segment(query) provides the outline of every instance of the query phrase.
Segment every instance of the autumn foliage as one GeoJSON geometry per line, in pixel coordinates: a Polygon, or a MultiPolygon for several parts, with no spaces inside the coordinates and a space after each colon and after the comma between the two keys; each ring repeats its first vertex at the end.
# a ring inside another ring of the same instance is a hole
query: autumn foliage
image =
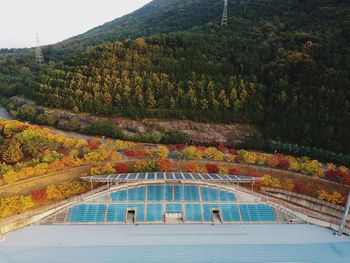
{"type": "Polygon", "coordinates": [[[56,185],[50,185],[44,189],[40,189],[32,191],[31,195],[21,196],[15,196],[4,198],[0,198],[0,218],[4,218],[20,213],[24,212],[35,207],[40,206],[49,202],[54,202],[87,192],[89,189],[88,183],[77,181],[71,182],[64,182],[60,184],[56,185]]]}
{"type": "MultiPolygon", "coordinates": [[[[259,172],[249,173],[250,170],[255,171],[253,166],[262,166],[291,171],[299,174],[296,180],[275,174],[263,176],[261,184],[265,186],[279,188],[298,193],[316,197],[334,203],[341,203],[344,199],[344,192],[330,187],[318,186],[319,178],[350,186],[350,174],[349,169],[343,166],[338,167],[333,164],[324,165],[318,161],[305,157],[296,157],[279,154],[273,154],[242,150],[229,149],[222,145],[216,147],[194,146],[182,144],[165,146],[161,145],[146,147],[142,144],[116,140],[83,139],[71,138],[56,134],[48,129],[26,124],[16,121],[8,121],[0,120],[0,134],[2,141],[0,156],[0,185],[11,185],[19,181],[37,176],[41,176],[74,167],[85,166],[91,167],[89,175],[136,172],[166,172],[177,171],[229,174],[243,174],[256,177],[263,175],[259,172]],[[232,167],[231,163],[244,164],[249,164],[249,169],[242,168],[242,171],[232,167]],[[177,164],[168,157],[176,157],[182,161],[177,164]],[[132,161],[128,164],[120,162],[128,158],[132,161]],[[309,178],[307,182],[302,178],[309,178]]],[[[50,186],[45,189],[33,191],[31,195],[23,199],[18,197],[4,201],[15,207],[10,211],[21,211],[36,204],[54,200],[60,200],[80,193],[86,190],[84,185],[76,183],[67,183],[57,186],[50,186]]],[[[8,209],[3,214],[11,214],[8,209]]]]}
{"type": "Polygon", "coordinates": [[[0,218],[3,218],[11,216],[15,214],[23,212],[35,206],[35,204],[31,196],[30,195],[28,196],[14,196],[0,199],[0,218]]]}
{"type": "Polygon", "coordinates": [[[124,155],[130,158],[144,158],[146,155],[146,151],[143,149],[125,149],[123,153],[124,153],[124,155]]]}
{"type": "Polygon", "coordinates": [[[345,197],[340,193],[336,191],[332,193],[330,193],[324,190],[320,190],[318,193],[318,198],[325,201],[336,204],[344,204],[345,202],[345,197]]]}
{"type": "Polygon", "coordinates": [[[296,193],[303,194],[303,195],[307,193],[307,189],[303,183],[302,181],[298,180],[297,179],[294,183],[294,189],[293,189],[296,193]]]}
{"type": "Polygon", "coordinates": [[[174,171],[174,165],[172,161],[168,159],[158,159],[157,161],[157,165],[159,169],[159,171],[163,172],[167,172],[174,171]]]}
{"type": "Polygon", "coordinates": [[[238,175],[240,173],[239,169],[235,168],[233,168],[233,167],[229,169],[229,174],[234,175],[238,175]]]}
{"type": "Polygon", "coordinates": [[[219,168],[217,164],[216,164],[210,163],[212,164],[206,164],[206,169],[208,172],[209,173],[217,173],[219,172],[219,168]]]}
{"type": "Polygon", "coordinates": [[[123,163],[118,163],[115,165],[115,169],[117,173],[128,173],[129,171],[129,169],[127,165],[123,163]]]}
{"type": "Polygon", "coordinates": [[[42,202],[48,199],[47,198],[47,197],[45,189],[39,189],[41,190],[36,190],[32,191],[31,197],[32,195],[32,200],[36,202],[42,202]]]}
{"type": "Polygon", "coordinates": [[[89,188],[88,183],[78,181],[74,181],[72,182],[64,182],[60,184],[56,185],[50,185],[46,188],[45,192],[48,199],[57,200],[67,199],[68,198],[86,192],[89,188]]]}
{"type": "Polygon", "coordinates": [[[188,162],[184,165],[183,170],[186,172],[206,172],[206,169],[198,164],[199,163],[193,162],[188,162]]]}

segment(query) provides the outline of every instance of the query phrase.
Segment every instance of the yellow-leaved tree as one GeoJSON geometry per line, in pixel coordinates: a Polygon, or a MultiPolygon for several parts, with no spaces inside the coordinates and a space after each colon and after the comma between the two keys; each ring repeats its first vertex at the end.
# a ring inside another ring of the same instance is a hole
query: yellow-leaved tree
{"type": "Polygon", "coordinates": [[[3,161],[4,161],[9,164],[14,164],[20,161],[24,156],[21,145],[19,142],[14,140],[15,141],[11,141],[8,148],[4,151],[2,157],[3,161]]]}

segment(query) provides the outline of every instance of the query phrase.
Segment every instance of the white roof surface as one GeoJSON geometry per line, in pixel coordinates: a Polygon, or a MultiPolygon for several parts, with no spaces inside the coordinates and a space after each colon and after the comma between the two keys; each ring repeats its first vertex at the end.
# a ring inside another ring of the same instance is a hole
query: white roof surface
{"type": "Polygon", "coordinates": [[[0,241],[0,263],[15,263],[19,262],[32,263],[71,263],[89,262],[100,263],[118,262],[129,263],[170,263],[174,262],[191,263],[261,262],[298,263],[304,262],[325,263],[350,262],[350,237],[340,239],[334,236],[330,230],[310,225],[256,224],[238,225],[141,225],[137,226],[131,225],[41,225],[28,227],[5,235],[5,241],[0,241]]]}

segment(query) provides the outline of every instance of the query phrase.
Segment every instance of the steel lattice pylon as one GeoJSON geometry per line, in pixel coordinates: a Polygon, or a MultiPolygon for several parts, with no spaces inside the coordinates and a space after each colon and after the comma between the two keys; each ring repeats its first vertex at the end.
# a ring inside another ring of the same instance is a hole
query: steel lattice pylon
{"type": "Polygon", "coordinates": [[[37,41],[36,50],[36,62],[41,65],[42,64],[44,63],[44,59],[42,51],[40,45],[39,34],[40,33],[36,32],[36,43],[37,41]]]}
{"type": "Polygon", "coordinates": [[[228,24],[228,0],[224,0],[224,8],[222,18],[221,25],[223,26],[227,26],[228,24]]]}

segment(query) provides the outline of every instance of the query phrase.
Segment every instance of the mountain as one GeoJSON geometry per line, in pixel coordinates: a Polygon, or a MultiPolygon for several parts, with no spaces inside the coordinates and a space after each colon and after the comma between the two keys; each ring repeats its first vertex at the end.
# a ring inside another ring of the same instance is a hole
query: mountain
{"type": "Polygon", "coordinates": [[[223,7],[223,2],[219,0],[159,0],[155,0],[132,13],[119,18],[98,27],[92,29],[85,33],[64,41],[64,43],[79,42],[85,45],[93,45],[108,42],[114,42],[118,40],[133,39],[139,36],[147,36],[155,34],[183,31],[202,25],[219,18],[222,13],[223,7]]]}
{"type": "Polygon", "coordinates": [[[37,75],[24,81],[27,85],[19,89],[21,93],[46,106],[89,112],[94,114],[130,116],[136,118],[184,118],[214,122],[238,122],[255,124],[269,138],[311,146],[321,147],[338,151],[349,152],[350,114],[350,49],[348,44],[350,40],[350,3],[346,0],[283,0],[252,0],[230,1],[229,27],[221,27],[220,20],[223,5],[221,1],[203,0],[158,0],[129,15],[106,24],[68,41],[61,46],[52,47],[50,52],[55,53],[55,60],[41,68],[37,75]],[[68,47],[74,50],[81,46],[84,51],[77,55],[67,57],[68,47]],[[198,5],[207,8],[205,13],[197,12],[198,5]],[[86,51],[84,47],[104,43],[86,51]],[[64,54],[64,59],[60,58],[60,52],[64,54]]]}

